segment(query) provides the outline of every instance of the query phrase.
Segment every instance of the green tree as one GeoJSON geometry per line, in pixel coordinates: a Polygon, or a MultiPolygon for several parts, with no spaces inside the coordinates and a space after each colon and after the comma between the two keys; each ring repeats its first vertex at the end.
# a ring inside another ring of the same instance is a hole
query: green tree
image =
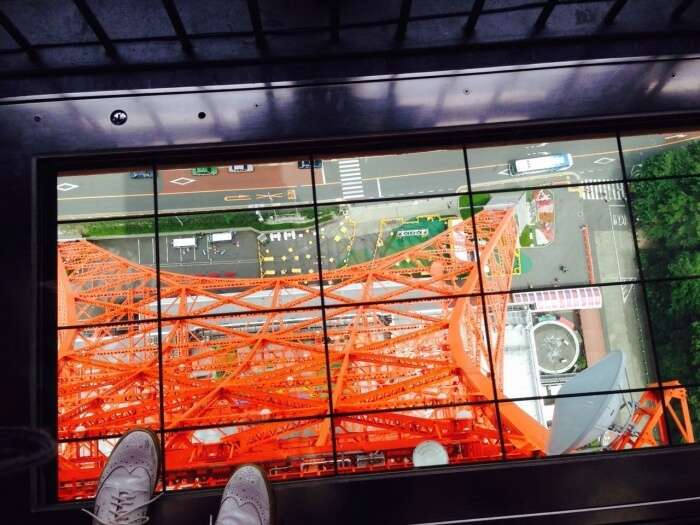
{"type": "MultiPolygon", "coordinates": [[[[633,212],[638,232],[642,265],[646,276],[686,278],[700,275],[700,175],[700,159],[700,142],[683,147],[668,150],[645,160],[636,176],[654,179],[631,182],[633,212]]],[[[700,279],[683,279],[646,284],[649,313],[653,322],[654,338],[662,375],[661,380],[677,379],[686,384],[700,384],[700,279]]],[[[700,432],[700,390],[691,388],[689,399],[696,435],[700,432]]]]}

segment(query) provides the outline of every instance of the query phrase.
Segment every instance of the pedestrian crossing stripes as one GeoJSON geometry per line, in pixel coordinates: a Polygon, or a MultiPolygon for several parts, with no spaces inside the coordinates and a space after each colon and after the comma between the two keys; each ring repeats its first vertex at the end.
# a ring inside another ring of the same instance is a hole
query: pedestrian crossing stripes
{"type": "Polygon", "coordinates": [[[347,198],[356,199],[365,197],[362,179],[359,159],[343,159],[338,162],[341,186],[342,198],[347,198]]]}
{"type": "Polygon", "coordinates": [[[583,191],[581,195],[583,199],[590,200],[622,201],[626,200],[626,196],[623,183],[619,181],[613,181],[606,183],[602,183],[607,181],[599,179],[586,179],[582,182],[586,184],[591,184],[583,187],[583,191]]]}

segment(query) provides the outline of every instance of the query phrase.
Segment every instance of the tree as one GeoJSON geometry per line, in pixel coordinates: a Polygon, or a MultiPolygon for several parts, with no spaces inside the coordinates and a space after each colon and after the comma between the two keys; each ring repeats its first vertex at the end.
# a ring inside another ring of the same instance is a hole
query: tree
{"type": "MultiPolygon", "coordinates": [[[[643,269],[646,276],[681,278],[677,280],[646,284],[649,313],[652,320],[655,344],[662,375],[661,380],[678,379],[684,384],[700,384],[700,277],[700,265],[700,141],[684,147],[667,150],[647,159],[641,166],[636,177],[652,179],[630,182],[633,212],[637,228],[643,269]]],[[[700,391],[692,389],[688,397],[695,421],[696,431],[700,431],[700,391]]]]}

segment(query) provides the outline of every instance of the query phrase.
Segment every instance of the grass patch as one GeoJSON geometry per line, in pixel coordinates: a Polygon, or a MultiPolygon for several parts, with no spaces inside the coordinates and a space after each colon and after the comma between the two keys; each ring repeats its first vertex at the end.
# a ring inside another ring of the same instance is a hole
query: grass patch
{"type": "Polygon", "coordinates": [[[523,230],[519,238],[520,244],[523,247],[531,247],[534,243],[534,228],[530,225],[526,225],[523,230]]]}
{"type": "Polygon", "coordinates": [[[414,222],[409,222],[393,230],[387,240],[379,251],[378,256],[382,257],[402,251],[424,242],[446,230],[446,223],[442,220],[422,220],[414,222]],[[397,234],[402,231],[415,230],[418,229],[427,229],[427,235],[423,236],[412,235],[401,237],[397,234]]]}
{"type": "MultiPolygon", "coordinates": [[[[269,224],[259,222],[258,216],[253,212],[243,212],[210,214],[160,217],[159,222],[159,233],[195,232],[231,228],[243,228],[247,227],[260,231],[292,230],[313,227],[314,223],[313,210],[303,209],[297,214],[306,219],[304,222],[296,222],[269,224]]],[[[125,219],[117,220],[82,223],[79,226],[82,236],[90,238],[100,237],[155,234],[154,219],[125,219]]],[[[318,218],[319,223],[329,222],[334,218],[337,208],[327,208],[320,211],[318,218]]]]}
{"type": "MultiPolygon", "coordinates": [[[[479,213],[483,208],[491,199],[491,195],[486,193],[472,194],[473,210],[475,213],[479,213]]],[[[460,195],[459,198],[460,218],[466,219],[472,216],[472,208],[470,204],[468,195],[460,195]]]]}

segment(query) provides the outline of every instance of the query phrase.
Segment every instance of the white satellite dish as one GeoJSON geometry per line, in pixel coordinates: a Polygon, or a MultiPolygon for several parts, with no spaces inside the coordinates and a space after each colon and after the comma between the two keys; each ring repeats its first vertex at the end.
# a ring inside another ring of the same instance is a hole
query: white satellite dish
{"type": "Polygon", "coordinates": [[[593,366],[575,376],[562,386],[558,393],[560,395],[591,392],[590,396],[556,398],[547,454],[556,455],[570,452],[600,437],[614,421],[622,404],[621,394],[617,392],[595,395],[595,391],[619,391],[624,376],[625,362],[624,355],[618,351],[614,351],[593,366]]]}
{"type": "Polygon", "coordinates": [[[449,463],[449,457],[445,448],[438,442],[431,440],[427,440],[418,444],[414,450],[412,458],[415,467],[419,467],[445,465],[449,463]]]}

